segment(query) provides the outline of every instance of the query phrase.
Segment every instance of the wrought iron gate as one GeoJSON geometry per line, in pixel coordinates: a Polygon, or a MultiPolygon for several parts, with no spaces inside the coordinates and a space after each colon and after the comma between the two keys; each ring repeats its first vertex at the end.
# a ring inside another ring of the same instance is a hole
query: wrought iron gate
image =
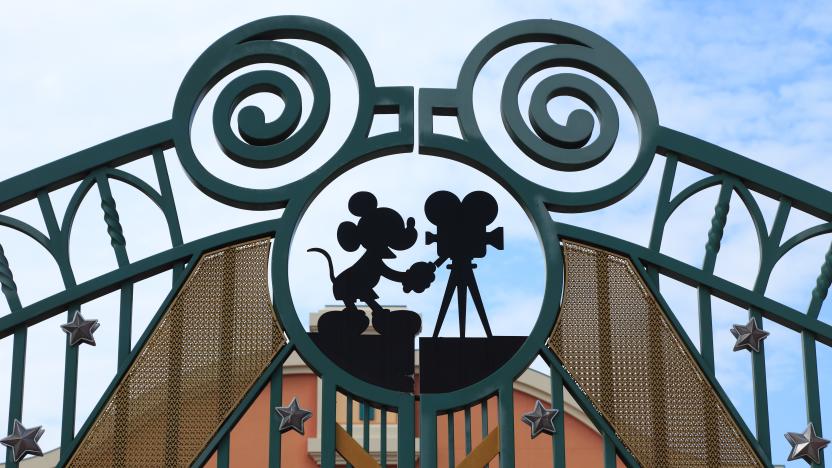
{"type": "MultiPolygon", "coordinates": [[[[454,447],[454,414],[464,413],[466,460],[448,460],[450,466],[482,466],[497,456],[502,467],[515,466],[513,382],[539,355],[551,366],[551,407],[563,409],[565,387],[603,436],[605,465],[650,466],[771,466],[771,443],[783,440],[770,433],[764,344],[752,353],[755,428],[747,427],[715,377],[711,301],[714,296],[746,309],[759,328],[771,320],[801,335],[808,422],[823,435],[816,346],[832,346],[832,326],[818,318],[832,279],[832,250],[817,260],[819,273],[808,310],[799,311],[766,295],[772,270],[787,252],[810,239],[832,232],[832,193],[726,150],[660,125],[651,92],[637,69],[619,50],[593,33],[573,25],[549,20],[521,21],[496,30],[475,46],[462,66],[455,89],[419,89],[375,85],[370,65],[357,45],[339,29],[313,18],[285,16],[263,19],[238,28],[216,41],[196,60],[179,89],[170,120],[127,134],[0,183],[0,212],[36,199],[47,233],[3,213],[0,224],[32,238],[54,258],[64,283],[60,292],[23,307],[10,264],[0,247],[0,285],[12,313],[0,318],[0,338],[13,339],[9,434],[17,421],[35,426],[21,417],[28,328],[65,311],[69,321],[93,299],[118,290],[120,294],[118,373],[82,428],[75,427],[79,348],[66,344],[60,466],[202,465],[216,452],[218,466],[227,466],[229,432],[268,383],[271,407],[284,405],[282,365],[290,354],[297,351],[322,380],[321,466],[334,467],[337,453],[357,466],[388,465],[385,433],[389,414],[396,413],[398,467],[417,464],[417,414],[419,422],[418,464],[425,468],[438,466],[438,425],[448,424],[448,445],[454,447]],[[488,378],[457,391],[419,395],[382,388],[352,376],[319,351],[298,320],[287,281],[289,249],[298,222],[321,188],[350,168],[372,159],[415,150],[468,164],[500,182],[527,211],[542,239],[547,271],[544,303],[534,329],[512,357],[488,378]],[[310,40],[336,52],[353,70],[359,94],[357,115],[345,143],[320,167],[297,181],[266,189],[241,188],[212,173],[199,161],[191,140],[192,120],[206,93],[229,74],[249,65],[268,63],[289,67],[304,77],[315,95],[307,118],[300,127],[301,97],[296,85],[280,72],[259,70],[238,75],[221,90],[212,111],[215,135],[224,152],[237,163],[256,168],[277,167],[302,155],[316,140],[329,119],[330,93],[327,76],[314,58],[286,39],[310,40]],[[474,82],[487,61],[507,47],[527,43],[543,43],[511,66],[501,94],[503,124],[519,150],[552,171],[580,171],[598,164],[609,154],[618,133],[618,112],[606,90],[582,74],[560,73],[541,81],[533,91],[527,126],[517,100],[522,85],[537,71],[562,67],[579,69],[610,85],[627,104],[635,117],[639,138],[635,162],[610,185],[582,192],[561,191],[532,182],[507,165],[483,137],[474,110],[474,82]],[[657,158],[664,166],[649,243],[646,247],[580,227],[552,221],[551,212],[588,212],[615,204],[637,187],[657,158]],[[218,202],[249,210],[284,209],[280,217],[184,243],[167,166],[176,157],[195,185],[218,202]],[[130,260],[110,184],[113,179],[136,188],[157,205],[167,221],[171,248],[140,260],[130,260]],[[78,283],[69,261],[69,237],[81,201],[96,188],[118,269],[78,283]],[[760,263],[752,290],[713,274],[732,197],[735,193],[750,213],[760,248],[760,263]],[[691,266],[660,251],[666,223],[675,210],[693,196],[711,187],[720,188],[700,266],[691,266]],[[379,462],[367,457],[368,433],[358,445],[335,420],[336,395],[380,409],[382,437],[379,462]],[[660,274],[697,288],[701,334],[697,350],[659,293],[660,274]],[[170,294],[146,330],[131,330],[134,283],[163,271],[175,272],[170,294]],[[599,134],[590,142],[593,125],[558,125],[546,113],[546,102],[564,94],[585,102],[596,114],[599,134]],[[254,114],[240,115],[236,134],[229,120],[242,99],[259,92],[277,93],[286,103],[280,119],[268,124],[254,114]],[[783,240],[786,219],[797,210],[824,222],[783,240]],[[152,160],[159,188],[119,168],[143,157],[152,160]],[[79,181],[63,219],[56,218],[49,193],[79,181]],[[692,166],[711,175],[671,194],[678,166],[692,166]],[[398,129],[369,137],[373,118],[386,113],[398,118],[398,129]],[[461,132],[460,138],[433,131],[435,116],[455,116],[461,132]],[[768,227],[752,191],[779,203],[773,223],[768,227]],[[480,445],[473,448],[471,408],[482,408],[480,445]],[[247,315],[244,328],[232,317],[243,309],[247,315]],[[143,334],[134,348],[130,343],[133,333],[143,334]],[[269,264],[273,296],[268,292],[269,264]]],[[[551,466],[566,466],[563,417],[555,419],[551,466]]],[[[280,420],[271,418],[269,466],[280,466],[280,420]]],[[[7,451],[6,466],[17,467],[13,450],[7,451]]]]}

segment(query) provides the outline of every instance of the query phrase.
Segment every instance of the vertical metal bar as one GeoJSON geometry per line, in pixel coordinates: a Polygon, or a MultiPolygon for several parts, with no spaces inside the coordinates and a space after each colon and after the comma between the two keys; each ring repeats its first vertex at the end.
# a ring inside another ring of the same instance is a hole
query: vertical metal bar
{"type": "MultiPolygon", "coordinates": [[[[63,396],[62,409],[61,450],[61,458],[68,454],[63,452],[70,448],[75,435],[75,426],[77,395],[78,352],[78,346],[70,346],[67,341],[65,354],[63,396]]],[[[72,320],[74,313],[78,311],[78,308],[74,308],[67,313],[68,321],[72,320]]]]}
{"type": "MultiPolygon", "coordinates": [[[[346,413],[346,417],[347,433],[351,436],[353,436],[354,423],[353,422],[353,409],[354,405],[352,396],[346,395],[346,407],[345,409],[346,413]]],[[[352,464],[347,463],[345,468],[352,468],[352,464]]]]}
{"type": "Polygon", "coordinates": [[[514,425],[513,382],[509,381],[501,384],[498,393],[498,398],[500,438],[500,468],[514,468],[515,464],[514,425]]]}
{"type": "MultiPolygon", "coordinates": [[[[432,404],[433,402],[429,395],[422,395],[420,401],[420,447],[421,451],[420,462],[420,468],[437,468],[437,421],[435,409],[432,404]]],[[[403,437],[401,433],[401,413],[400,415],[399,441],[400,445],[403,437]]],[[[402,460],[401,453],[398,458],[402,460]]]]}
{"type": "MultiPolygon", "coordinates": [[[[700,341],[700,352],[706,367],[705,371],[713,374],[715,370],[713,344],[713,335],[710,292],[707,288],[700,286],[698,289],[699,311],[700,341]]],[[[707,466],[715,466],[718,462],[717,455],[712,448],[717,447],[719,443],[718,436],[719,427],[716,427],[715,419],[707,417],[705,423],[707,427],[705,431],[706,445],[709,449],[705,454],[707,466]]]]}
{"type": "Polygon", "coordinates": [[[221,440],[217,450],[217,468],[228,468],[230,464],[230,433],[224,436],[221,440]]]}
{"type": "MultiPolygon", "coordinates": [[[[126,248],[126,242],[115,201],[112,195],[107,175],[103,172],[97,172],[95,178],[101,200],[101,206],[111,243],[119,268],[129,265],[129,260],[126,248]]],[[[119,368],[124,364],[129,356],[132,347],[131,338],[133,294],[133,284],[122,286],[120,298],[119,332],[118,347],[118,364],[119,368]]]]}
{"type": "MultiPolygon", "coordinates": [[[[70,346],[67,340],[65,347],[64,381],[63,390],[61,436],[61,458],[63,459],[71,448],[75,437],[75,423],[77,403],[77,379],[79,355],[79,350],[77,346],[70,346]]],[[[39,192],[37,198],[42,216],[49,235],[53,255],[55,256],[65,288],[75,287],[76,283],[69,259],[68,245],[59,227],[49,195],[45,192],[39,192]]],[[[69,308],[67,315],[67,321],[71,321],[76,313],[80,311],[80,305],[69,308]]]]}
{"type": "MultiPolygon", "coordinates": [[[[769,412],[767,393],[767,383],[765,359],[765,342],[760,342],[760,351],[751,353],[755,416],[756,436],[759,444],[767,456],[771,459],[771,442],[769,412]]],[[[763,319],[761,313],[757,310],[751,307],[749,316],[754,318],[759,326],[764,327],[763,319]]]]}
{"type": "Polygon", "coordinates": [[[465,451],[466,455],[470,454],[471,450],[471,411],[469,406],[464,409],[464,414],[465,424],[464,422],[465,430],[465,451]]]}
{"type": "Polygon", "coordinates": [[[321,468],[335,468],[335,435],[336,413],[336,388],[333,382],[325,376],[322,376],[322,409],[321,428],[319,428],[321,440],[321,468]]]}
{"type": "MultiPolygon", "coordinates": [[[[488,421],[488,399],[481,401],[481,435],[484,441],[489,432],[488,421]]],[[[484,468],[490,468],[487,463],[484,468]]]]}
{"type": "MultiPolygon", "coordinates": [[[[807,419],[814,425],[815,431],[819,434],[824,435],[822,427],[819,388],[817,363],[816,344],[813,333],[806,331],[802,331],[802,341],[804,372],[804,379],[806,402],[807,419]]],[[[824,461],[822,453],[821,455],[821,463],[811,465],[814,467],[820,467],[824,466],[824,461]]]]}
{"type": "MultiPolygon", "coordinates": [[[[400,468],[414,468],[416,455],[415,452],[415,399],[413,395],[404,395],[401,399],[398,406],[398,455],[399,457],[397,466],[400,468]]],[[[423,444],[422,459],[419,465],[423,468],[430,468],[430,464],[424,464],[424,446],[423,444]]],[[[425,433],[424,419],[422,419],[422,431],[421,435],[424,441],[425,433]]],[[[433,440],[435,441],[435,430],[433,440]]]]}
{"type": "Polygon", "coordinates": [[[96,184],[98,187],[101,200],[101,207],[104,214],[104,219],[107,226],[107,231],[111,241],[111,245],[114,251],[119,268],[129,264],[126,248],[126,242],[120,222],[120,218],[116,206],[115,201],[112,195],[107,175],[103,172],[100,172],[95,175],[96,184]]]}
{"type": "Polygon", "coordinates": [[[832,242],[824,257],[824,261],[821,267],[821,270],[816,280],[816,285],[811,294],[811,300],[807,315],[812,318],[818,318],[823,303],[828,293],[832,279],[832,242]]]}
{"type": "Polygon", "coordinates": [[[384,408],[381,409],[380,432],[380,463],[383,468],[387,468],[387,410],[384,408]]]}
{"type": "Polygon", "coordinates": [[[447,415],[448,447],[448,459],[449,467],[455,467],[455,457],[454,416],[453,412],[449,412],[447,415]]]}
{"type": "MultiPolygon", "coordinates": [[[[14,420],[22,420],[22,412],[25,378],[25,364],[27,337],[27,328],[20,328],[14,331],[9,405],[8,428],[7,434],[11,434],[14,427],[14,420]]],[[[11,314],[19,313],[22,308],[13,275],[1,244],[0,246],[0,289],[6,298],[11,314]]],[[[17,468],[17,464],[12,457],[12,451],[8,450],[6,458],[6,467],[17,468]]]]}
{"type": "MultiPolygon", "coordinates": [[[[15,419],[22,420],[22,410],[24,393],[25,361],[27,338],[27,331],[24,327],[15,331],[14,336],[13,345],[11,383],[8,428],[7,435],[12,433],[15,419]]],[[[6,464],[7,467],[17,467],[17,463],[12,459],[12,450],[7,451],[6,464]]]]}
{"type": "Polygon", "coordinates": [[[612,441],[608,435],[603,435],[604,447],[604,468],[616,468],[616,458],[615,447],[612,441]]]}
{"type": "Polygon", "coordinates": [[[364,450],[369,452],[370,448],[370,415],[369,406],[365,400],[362,406],[362,414],[363,422],[362,426],[363,432],[363,446],[364,450]]]}
{"type": "Polygon", "coordinates": [[[119,334],[117,355],[118,357],[117,365],[119,369],[126,364],[132,348],[132,321],[133,299],[133,284],[127,284],[122,287],[120,294],[119,334]]]}
{"type": "MultiPolygon", "coordinates": [[[[757,440],[761,448],[767,457],[771,458],[771,442],[765,359],[765,343],[761,341],[759,352],[751,353],[756,435],[757,440]]],[[[779,259],[779,249],[791,207],[791,202],[785,198],[781,198],[772,225],[771,230],[760,248],[760,265],[753,289],[756,294],[764,294],[773,268],[779,259]]],[[[749,308],[749,317],[754,318],[760,327],[764,328],[764,322],[760,311],[754,308],[749,308]]]]}
{"type": "MultiPolygon", "coordinates": [[[[708,275],[713,274],[718,253],[720,249],[728,214],[730,209],[730,199],[734,189],[735,180],[730,177],[724,177],[715,206],[710,228],[708,232],[702,269],[703,273],[708,275]]],[[[707,288],[700,286],[697,291],[698,295],[700,338],[700,352],[707,367],[706,371],[715,374],[713,335],[712,304],[711,291],[707,288]]],[[[706,431],[707,447],[713,448],[718,446],[718,429],[713,420],[708,420],[706,431]]],[[[718,463],[718,454],[710,450],[705,454],[708,466],[711,466],[718,463]]]]}
{"type": "MultiPolygon", "coordinates": [[[[665,226],[669,215],[668,209],[678,161],[676,155],[667,155],[665,163],[651,230],[651,234],[649,242],[649,248],[657,252],[660,251],[665,226]]],[[[659,285],[659,277],[658,270],[652,266],[648,266],[647,271],[648,274],[657,286],[659,285]]]]}
{"type": "Polygon", "coordinates": [[[271,376],[270,383],[270,401],[269,412],[270,416],[269,433],[269,468],[280,468],[281,464],[282,446],[282,437],[279,428],[279,424],[278,417],[274,409],[276,407],[282,406],[283,394],[283,366],[281,363],[271,376]]]}
{"type": "Polygon", "coordinates": [[[565,449],[565,430],[564,426],[565,414],[563,387],[563,380],[559,372],[551,367],[559,364],[554,363],[550,363],[550,381],[551,403],[552,407],[561,411],[555,419],[555,433],[552,438],[553,468],[565,468],[566,464],[565,449]]]}
{"type": "MultiPolygon", "coordinates": [[[[722,182],[711,222],[711,226],[708,232],[702,269],[705,274],[712,274],[714,270],[717,256],[720,248],[728,213],[730,208],[730,198],[733,192],[733,182],[727,179],[722,182]]],[[[710,373],[714,373],[714,355],[710,289],[700,286],[698,290],[700,337],[700,352],[709,368],[710,373]]]]}
{"type": "Polygon", "coordinates": [[[348,434],[353,435],[353,400],[351,396],[347,395],[346,398],[346,406],[345,410],[346,414],[346,423],[347,429],[348,434]]]}
{"type": "MultiPolygon", "coordinates": [[[[170,182],[169,174],[166,165],[163,152],[159,147],[153,149],[153,159],[163,203],[162,210],[166,216],[172,245],[177,246],[182,244],[183,240],[174,198],[170,182]]],[[[175,284],[177,276],[183,271],[183,265],[178,265],[173,267],[173,271],[172,278],[175,284]]]]}
{"type": "Polygon", "coordinates": [[[714,210],[714,214],[711,220],[711,226],[708,232],[708,239],[705,248],[705,255],[702,269],[707,273],[713,273],[717,256],[721,246],[721,240],[723,236],[728,214],[730,209],[730,198],[733,192],[734,185],[733,181],[726,179],[721,185],[717,201],[714,210]]]}
{"type": "Polygon", "coordinates": [[[713,332],[713,324],[712,319],[710,290],[702,285],[697,288],[698,300],[698,313],[700,340],[700,352],[707,367],[709,372],[713,373],[715,368],[714,359],[713,332]]]}

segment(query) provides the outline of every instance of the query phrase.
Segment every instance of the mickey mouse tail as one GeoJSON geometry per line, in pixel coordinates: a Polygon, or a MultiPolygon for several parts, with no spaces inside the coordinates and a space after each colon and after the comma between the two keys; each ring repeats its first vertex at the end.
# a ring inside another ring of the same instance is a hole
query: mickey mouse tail
{"type": "Polygon", "coordinates": [[[322,254],[326,259],[328,263],[329,273],[331,282],[334,281],[335,277],[334,273],[334,269],[331,257],[328,252],[323,249],[315,247],[317,248],[311,248],[306,251],[311,252],[316,252],[322,254]]]}

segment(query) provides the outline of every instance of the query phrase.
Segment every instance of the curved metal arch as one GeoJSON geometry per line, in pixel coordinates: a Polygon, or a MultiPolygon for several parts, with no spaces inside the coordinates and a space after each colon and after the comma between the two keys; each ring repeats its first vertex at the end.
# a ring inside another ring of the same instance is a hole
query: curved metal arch
{"type": "Polygon", "coordinates": [[[778,260],[784,256],[795,247],[808,240],[821,235],[832,233],[832,223],[825,223],[807,229],[796,234],[790,238],[779,247],[776,256],[778,260]]]}
{"type": "Polygon", "coordinates": [[[4,226],[19,232],[27,236],[45,248],[54,258],[54,254],[52,251],[52,247],[50,239],[40,231],[29,224],[14,218],[4,215],[0,215],[0,226],[4,226]]]}

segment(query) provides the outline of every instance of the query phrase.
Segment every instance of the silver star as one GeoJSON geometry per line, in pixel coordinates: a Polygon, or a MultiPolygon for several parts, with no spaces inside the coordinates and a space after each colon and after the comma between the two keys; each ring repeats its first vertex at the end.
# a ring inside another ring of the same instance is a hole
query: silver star
{"type": "Polygon", "coordinates": [[[312,412],[300,408],[295,397],[293,399],[288,407],[275,407],[275,410],[282,419],[278,430],[282,433],[290,430],[294,430],[304,435],[304,425],[305,421],[312,417],[312,412]]]}
{"type": "Polygon", "coordinates": [[[537,400],[533,411],[525,414],[521,418],[522,422],[528,424],[531,428],[531,438],[533,439],[542,432],[553,434],[555,433],[554,419],[560,411],[556,409],[548,409],[544,408],[541,402],[537,400]]]}
{"type": "Polygon", "coordinates": [[[69,337],[69,346],[75,346],[81,343],[86,343],[95,346],[96,344],[93,334],[100,326],[98,320],[85,320],[78,310],[71,321],[60,326],[69,337]]]}
{"type": "Polygon", "coordinates": [[[820,453],[823,448],[830,444],[830,441],[817,436],[814,429],[813,423],[810,422],[803,433],[797,433],[789,432],[785,434],[785,437],[793,447],[787,461],[791,461],[802,458],[809,463],[820,464],[820,453]]]}
{"type": "Polygon", "coordinates": [[[26,429],[19,421],[15,419],[12,434],[11,434],[0,440],[0,444],[5,446],[11,448],[13,456],[15,462],[19,462],[27,455],[42,456],[43,454],[37,442],[45,431],[41,426],[26,429]]]}
{"type": "Polygon", "coordinates": [[[755,352],[759,352],[760,344],[770,333],[758,328],[754,317],[752,317],[749,322],[745,325],[734,324],[731,330],[731,332],[737,340],[732,351],[738,351],[742,349],[747,349],[755,352]]]}

